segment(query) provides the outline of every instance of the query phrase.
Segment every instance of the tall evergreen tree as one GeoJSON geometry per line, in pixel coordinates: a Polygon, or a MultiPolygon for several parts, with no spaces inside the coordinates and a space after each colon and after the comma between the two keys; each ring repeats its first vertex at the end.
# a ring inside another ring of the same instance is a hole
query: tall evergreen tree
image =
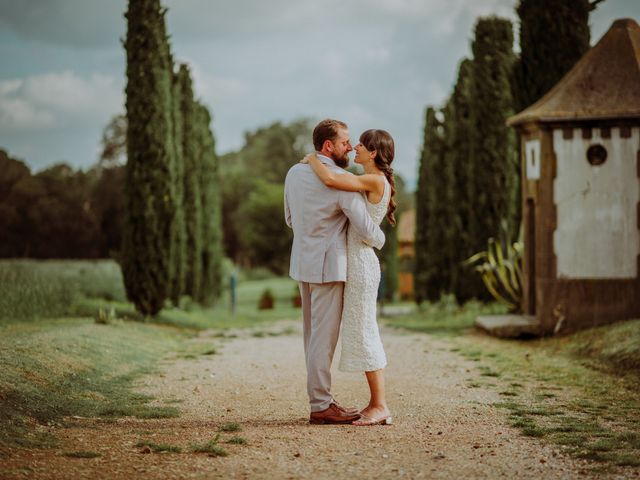
{"type": "Polygon", "coordinates": [[[475,297],[483,297],[485,289],[480,277],[463,265],[464,260],[476,253],[473,239],[476,235],[477,221],[474,210],[476,185],[475,180],[474,164],[470,161],[471,155],[471,142],[469,137],[471,129],[471,105],[472,60],[464,59],[460,65],[455,86],[447,105],[447,163],[453,167],[455,174],[453,189],[452,202],[455,206],[455,214],[452,218],[452,226],[454,230],[451,242],[455,247],[451,253],[452,257],[452,291],[460,303],[475,297]]]}
{"type": "Polygon", "coordinates": [[[127,295],[141,313],[153,315],[161,309],[170,291],[170,273],[171,229],[175,210],[172,172],[175,150],[173,143],[172,100],[172,70],[170,50],[165,28],[165,11],[161,8],[159,0],[130,0],[126,16],[128,24],[125,46],[127,59],[126,112],[128,124],[127,135],[127,158],[125,192],[125,223],[123,235],[122,269],[127,295]]]}
{"type": "Polygon", "coordinates": [[[210,127],[211,117],[207,107],[198,104],[198,122],[201,138],[201,164],[200,187],[202,211],[202,252],[201,256],[202,266],[202,282],[199,301],[205,304],[210,304],[221,294],[222,272],[222,261],[223,253],[221,219],[221,194],[219,180],[218,158],[215,152],[215,141],[210,127]]]}
{"type": "Polygon", "coordinates": [[[173,72],[172,77],[173,106],[172,115],[174,130],[174,143],[175,153],[173,165],[175,196],[175,216],[171,236],[171,287],[170,296],[175,306],[178,304],[180,296],[184,293],[186,281],[186,231],[184,201],[184,178],[183,141],[183,121],[181,109],[181,102],[182,96],[180,78],[177,72],[173,72]]]}
{"type": "Polygon", "coordinates": [[[480,18],[476,24],[472,50],[474,55],[471,88],[471,123],[472,145],[470,157],[473,164],[475,182],[473,215],[477,221],[471,240],[473,251],[485,250],[489,237],[497,237],[504,233],[510,241],[517,235],[518,226],[516,220],[520,205],[518,190],[518,165],[514,131],[505,125],[506,119],[513,114],[513,103],[510,86],[510,73],[513,67],[514,55],[512,49],[513,41],[512,26],[508,20],[496,17],[480,18]],[[503,225],[508,228],[503,232],[503,225]]]}
{"type": "Polygon", "coordinates": [[[392,301],[398,288],[398,275],[399,271],[398,250],[398,246],[397,225],[393,226],[385,218],[382,222],[381,227],[385,235],[386,240],[382,250],[378,252],[382,273],[383,283],[384,287],[383,291],[384,299],[388,301],[392,301]]]}
{"type": "Polygon", "coordinates": [[[436,223],[438,196],[434,186],[438,184],[439,171],[441,173],[444,142],[441,122],[437,119],[436,110],[430,105],[426,110],[423,146],[420,160],[418,184],[416,194],[416,222],[414,280],[414,292],[417,303],[427,300],[435,300],[439,298],[441,291],[441,287],[438,282],[436,266],[438,251],[443,245],[436,245],[432,229],[439,227],[436,223]]]}
{"type": "Polygon", "coordinates": [[[182,152],[184,169],[183,182],[183,197],[185,217],[186,245],[185,276],[185,284],[184,293],[195,299],[201,298],[202,278],[202,260],[203,222],[201,184],[200,179],[202,172],[202,130],[198,106],[194,98],[191,75],[187,66],[182,63],[178,72],[178,79],[181,95],[180,108],[182,116],[182,152]]]}
{"type": "Polygon", "coordinates": [[[520,0],[517,9],[520,20],[520,58],[514,65],[513,73],[515,110],[520,111],[532,104],[549,91],[588,50],[590,41],[589,12],[600,2],[587,0],[520,0]]]}

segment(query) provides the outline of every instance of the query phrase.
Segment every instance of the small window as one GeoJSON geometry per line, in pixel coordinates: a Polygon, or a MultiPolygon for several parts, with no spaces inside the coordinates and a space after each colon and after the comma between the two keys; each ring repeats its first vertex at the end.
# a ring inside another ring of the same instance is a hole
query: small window
{"type": "Polygon", "coordinates": [[[607,151],[605,147],[600,144],[596,144],[590,146],[587,150],[586,156],[589,163],[594,166],[598,166],[603,164],[607,158],[607,151]]]}

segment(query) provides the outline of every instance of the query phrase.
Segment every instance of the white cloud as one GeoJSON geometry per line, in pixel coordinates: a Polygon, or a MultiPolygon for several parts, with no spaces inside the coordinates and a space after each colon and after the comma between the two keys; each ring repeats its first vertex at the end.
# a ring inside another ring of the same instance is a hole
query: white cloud
{"type": "Polygon", "coordinates": [[[0,129],[15,131],[60,128],[86,121],[106,121],[109,116],[122,111],[123,105],[122,89],[115,77],[96,74],[84,78],[71,71],[62,71],[30,76],[23,79],[13,79],[0,82],[0,129]]]}

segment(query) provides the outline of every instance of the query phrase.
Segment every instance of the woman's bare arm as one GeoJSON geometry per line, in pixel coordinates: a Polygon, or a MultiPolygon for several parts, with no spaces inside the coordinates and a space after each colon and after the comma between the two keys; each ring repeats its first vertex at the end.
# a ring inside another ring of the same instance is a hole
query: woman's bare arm
{"type": "Polygon", "coordinates": [[[308,154],[305,158],[311,166],[319,178],[326,186],[346,191],[353,191],[374,192],[378,190],[382,180],[380,176],[371,174],[359,175],[355,175],[347,173],[343,174],[336,173],[330,170],[326,165],[321,162],[315,154],[308,154]]]}

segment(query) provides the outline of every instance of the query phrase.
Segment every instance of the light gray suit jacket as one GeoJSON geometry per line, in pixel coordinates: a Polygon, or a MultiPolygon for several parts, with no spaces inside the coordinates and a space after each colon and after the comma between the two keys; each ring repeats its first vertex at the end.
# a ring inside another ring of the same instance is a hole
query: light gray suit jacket
{"type": "MultiPolygon", "coordinates": [[[[374,223],[366,210],[365,199],[361,193],[343,191],[327,187],[320,180],[309,165],[298,163],[289,170],[285,182],[284,205],[286,224],[293,229],[294,234],[290,264],[290,277],[297,281],[313,283],[324,283],[340,281],[346,281],[347,266],[346,255],[346,233],[348,225],[355,230],[365,243],[379,249],[384,245],[385,237],[379,226],[374,223]]],[[[336,165],[332,159],[318,154],[319,159],[335,172],[342,174],[349,174],[336,165]]]]}

